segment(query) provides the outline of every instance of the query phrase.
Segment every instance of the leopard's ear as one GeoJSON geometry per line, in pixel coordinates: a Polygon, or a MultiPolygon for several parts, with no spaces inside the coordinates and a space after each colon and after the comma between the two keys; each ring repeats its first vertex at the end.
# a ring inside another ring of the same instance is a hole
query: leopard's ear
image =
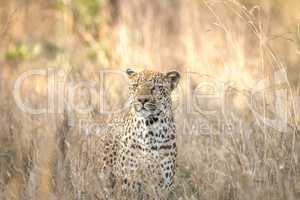
{"type": "Polygon", "coordinates": [[[167,73],[166,74],[166,78],[169,80],[171,87],[172,90],[176,88],[180,79],[180,75],[179,72],[175,71],[171,71],[167,73]]]}
{"type": "Polygon", "coordinates": [[[133,71],[133,70],[128,68],[126,71],[126,74],[130,77],[134,74],[136,73],[133,71]]]}

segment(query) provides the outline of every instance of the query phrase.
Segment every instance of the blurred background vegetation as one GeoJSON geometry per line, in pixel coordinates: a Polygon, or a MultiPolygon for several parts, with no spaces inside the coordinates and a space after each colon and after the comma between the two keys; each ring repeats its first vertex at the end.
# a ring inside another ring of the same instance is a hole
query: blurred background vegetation
{"type": "MultiPolygon", "coordinates": [[[[216,38],[211,37],[207,38],[215,43],[221,38],[217,25],[216,13],[225,23],[229,20],[237,21],[239,16],[237,8],[229,8],[221,10],[217,10],[221,1],[211,1],[191,0],[184,2],[176,0],[154,1],[150,3],[143,1],[95,0],[67,0],[47,1],[40,0],[36,1],[1,1],[1,54],[2,66],[7,65],[14,69],[34,66],[47,66],[59,57],[65,57],[81,69],[85,69],[86,64],[100,67],[123,67],[128,64],[133,66],[146,65],[160,67],[165,64],[169,67],[178,66],[191,67],[184,56],[191,57],[187,51],[194,51],[194,66],[204,69],[209,67],[202,64],[200,60],[203,49],[197,48],[197,38],[205,37],[210,32],[217,32],[216,38]],[[137,58],[131,58],[132,55],[122,55],[125,47],[130,53],[141,57],[142,62],[137,58]],[[214,13],[209,11],[209,6],[217,11],[214,13]],[[186,46],[189,42],[193,43],[188,47],[181,47],[186,46]],[[203,31],[196,33],[190,32],[203,31]]],[[[299,67],[299,3],[295,0],[282,1],[278,0],[243,0],[239,2],[253,13],[252,19],[263,34],[266,41],[283,61],[290,73],[288,74],[291,82],[297,84],[297,73],[293,73],[299,67]]],[[[243,23],[245,33],[239,33],[242,39],[253,38],[254,32],[246,28],[247,22],[243,23]]],[[[251,46],[247,42],[240,50],[245,51],[251,46]]],[[[230,24],[232,31],[238,31],[230,24]]],[[[202,42],[201,46],[209,46],[202,42]]]]}
{"type": "MultiPolygon", "coordinates": [[[[298,123],[300,119],[299,105],[300,39],[300,4],[299,0],[169,0],[7,0],[0,0],[0,90],[1,94],[0,107],[0,199],[73,199],[64,179],[66,175],[64,165],[64,148],[60,140],[69,127],[64,126],[64,116],[32,116],[21,112],[15,104],[12,95],[13,83],[20,74],[30,69],[41,68],[49,68],[62,69],[69,73],[69,80],[90,80],[99,83],[99,69],[117,69],[123,71],[127,68],[133,66],[138,69],[148,68],[165,72],[170,69],[177,69],[183,74],[190,72],[213,76],[217,81],[230,82],[240,90],[247,90],[253,88],[258,80],[267,78],[272,80],[275,71],[282,69],[287,72],[291,108],[289,112],[290,129],[286,134],[269,129],[262,129],[243,107],[244,103],[238,94],[230,99],[230,104],[243,122],[243,126],[236,130],[235,136],[221,139],[216,136],[208,137],[191,136],[178,138],[179,154],[177,180],[180,184],[175,188],[174,199],[300,199],[299,140],[298,123]]],[[[47,104],[47,84],[44,78],[34,78],[22,86],[24,97],[36,107],[47,104]]],[[[107,99],[112,104],[123,102],[126,95],[123,82],[113,78],[109,83],[110,92],[107,99]]],[[[178,108],[179,134],[185,131],[183,122],[204,117],[201,115],[191,116],[178,108]]],[[[216,122],[205,118],[204,123],[215,124],[216,122]]],[[[188,84],[183,79],[182,86],[188,84]]],[[[261,102],[262,107],[268,103],[261,102]]],[[[187,102],[182,101],[180,107],[187,102]]],[[[271,95],[271,102],[275,98],[271,95]]]]}

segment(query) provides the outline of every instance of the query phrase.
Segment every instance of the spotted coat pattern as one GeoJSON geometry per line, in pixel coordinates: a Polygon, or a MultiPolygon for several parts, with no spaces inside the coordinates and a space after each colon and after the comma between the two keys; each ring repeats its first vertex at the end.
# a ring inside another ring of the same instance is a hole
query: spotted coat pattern
{"type": "Polygon", "coordinates": [[[127,73],[130,81],[129,91],[130,97],[130,109],[123,122],[123,127],[116,142],[108,141],[105,151],[107,152],[104,158],[104,168],[112,168],[112,176],[121,177],[123,188],[135,188],[138,183],[134,177],[138,176],[140,172],[152,179],[150,183],[158,188],[164,188],[169,189],[173,186],[175,171],[177,150],[176,143],[176,130],[173,116],[171,94],[175,88],[179,80],[179,73],[174,71],[165,74],[146,70],[137,73],[127,69],[127,73]]]}

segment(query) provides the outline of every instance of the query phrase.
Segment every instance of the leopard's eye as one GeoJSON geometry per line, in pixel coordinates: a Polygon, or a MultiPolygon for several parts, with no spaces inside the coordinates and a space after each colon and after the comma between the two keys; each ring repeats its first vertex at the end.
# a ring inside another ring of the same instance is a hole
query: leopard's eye
{"type": "Polygon", "coordinates": [[[152,87],[152,91],[157,90],[155,91],[160,91],[162,88],[162,86],[160,85],[155,85],[152,87]]]}
{"type": "Polygon", "coordinates": [[[136,89],[138,86],[138,84],[134,83],[130,85],[131,90],[132,89],[136,89]]]}
{"type": "Polygon", "coordinates": [[[155,86],[156,88],[156,89],[160,90],[164,87],[160,84],[155,86]]]}

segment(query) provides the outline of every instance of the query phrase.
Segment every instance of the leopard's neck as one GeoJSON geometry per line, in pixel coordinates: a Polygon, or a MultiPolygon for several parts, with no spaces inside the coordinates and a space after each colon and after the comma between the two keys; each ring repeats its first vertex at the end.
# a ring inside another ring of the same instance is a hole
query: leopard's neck
{"type": "Polygon", "coordinates": [[[150,116],[146,118],[143,118],[136,115],[134,111],[128,113],[126,126],[125,127],[125,133],[123,138],[127,145],[134,143],[140,144],[148,147],[152,149],[152,150],[159,149],[161,145],[168,143],[172,140],[175,140],[175,125],[172,112],[164,113],[160,113],[157,115],[150,116]]]}

